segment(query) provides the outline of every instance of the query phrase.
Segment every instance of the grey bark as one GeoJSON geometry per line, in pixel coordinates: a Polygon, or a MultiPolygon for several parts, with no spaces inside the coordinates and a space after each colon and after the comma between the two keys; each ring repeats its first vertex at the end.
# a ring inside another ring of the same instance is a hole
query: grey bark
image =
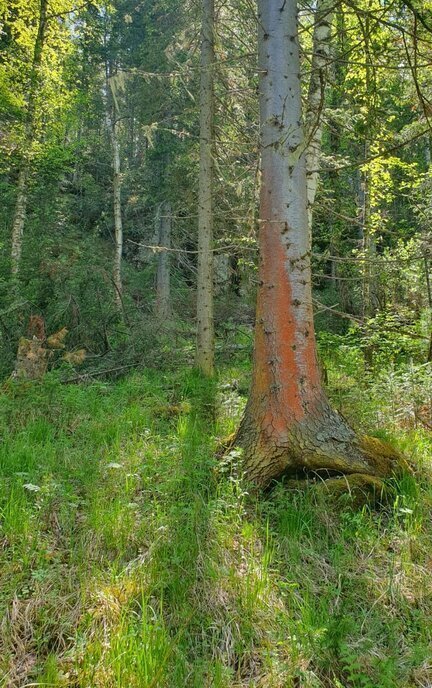
{"type": "Polygon", "coordinates": [[[427,301],[429,309],[429,314],[431,330],[430,329],[429,343],[427,357],[427,362],[432,362],[432,288],[430,276],[430,267],[427,253],[425,247],[423,247],[423,253],[426,285],[427,301]]]}
{"type": "Polygon", "coordinates": [[[313,209],[318,183],[318,171],[321,152],[322,132],[322,116],[324,108],[325,90],[327,79],[327,75],[331,54],[331,34],[334,0],[318,0],[315,15],[313,42],[313,52],[305,120],[306,126],[306,139],[308,144],[306,152],[307,187],[308,213],[309,230],[312,231],[312,223],[313,209]]]}
{"type": "MultiPolygon", "coordinates": [[[[120,121],[115,79],[111,62],[107,59],[105,63],[105,91],[104,96],[106,112],[106,123],[110,139],[112,152],[112,159],[113,179],[112,184],[113,202],[114,239],[113,274],[114,296],[116,306],[119,311],[123,311],[122,259],[123,247],[123,233],[121,199],[122,185],[121,160],[119,135],[120,121]]],[[[105,34],[105,48],[108,38],[105,34]]]]}
{"type": "Polygon", "coordinates": [[[123,246],[123,232],[121,202],[121,187],[122,183],[121,176],[121,170],[120,147],[118,137],[118,123],[114,118],[111,125],[111,136],[113,155],[113,203],[115,248],[113,266],[113,279],[115,290],[115,301],[118,308],[122,310],[122,293],[123,291],[121,270],[123,246]]]}
{"type": "Polygon", "coordinates": [[[171,203],[165,202],[162,206],[159,216],[159,233],[158,244],[161,249],[158,254],[156,285],[156,315],[160,321],[169,320],[172,314],[171,303],[170,276],[170,260],[171,234],[172,212],[171,203]]]}
{"type": "Polygon", "coordinates": [[[214,328],[213,305],[213,157],[214,121],[214,0],[202,0],[201,57],[200,102],[200,157],[198,215],[197,315],[196,367],[205,375],[212,376],[214,372],[214,328]]]}
{"type": "Polygon", "coordinates": [[[216,294],[221,294],[226,292],[229,288],[230,276],[230,258],[228,254],[224,253],[219,253],[214,256],[214,288],[216,294]]]}

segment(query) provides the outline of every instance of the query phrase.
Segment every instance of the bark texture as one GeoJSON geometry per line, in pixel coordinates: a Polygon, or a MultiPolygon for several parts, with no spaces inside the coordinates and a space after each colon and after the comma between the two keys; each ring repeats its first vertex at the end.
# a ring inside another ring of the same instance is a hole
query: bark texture
{"type": "Polygon", "coordinates": [[[118,137],[118,123],[114,117],[111,126],[111,136],[113,155],[113,203],[115,248],[113,266],[113,279],[115,290],[115,301],[118,309],[122,310],[122,278],[121,271],[123,247],[123,232],[121,202],[121,171],[120,148],[118,137]]]}
{"type": "Polygon", "coordinates": [[[28,182],[31,164],[31,152],[36,126],[36,99],[40,76],[40,70],[46,34],[48,0],[40,0],[40,7],[37,36],[35,41],[28,94],[24,141],[18,180],[17,196],[15,206],[12,228],[11,255],[11,272],[13,276],[18,276],[21,260],[23,237],[27,206],[28,192],[28,182]]]}
{"type": "Polygon", "coordinates": [[[312,221],[313,209],[318,183],[318,171],[321,152],[322,132],[322,117],[325,99],[325,89],[327,78],[327,72],[331,56],[331,33],[334,4],[333,0],[318,0],[315,13],[313,41],[313,51],[305,121],[307,146],[306,155],[307,185],[308,219],[309,228],[312,229],[312,221]]]}
{"type": "Polygon", "coordinates": [[[167,202],[162,205],[159,220],[159,233],[158,244],[161,249],[158,254],[158,258],[156,284],[156,315],[160,321],[169,320],[171,316],[170,272],[170,254],[169,250],[171,246],[171,217],[172,213],[171,204],[167,202]]]}
{"type": "Polygon", "coordinates": [[[213,163],[214,115],[213,69],[214,61],[214,0],[202,0],[201,59],[200,106],[200,158],[198,216],[197,317],[196,367],[205,375],[212,376],[214,372],[214,328],[213,305],[213,163]]]}
{"type": "Polygon", "coordinates": [[[230,283],[230,256],[225,253],[219,253],[214,256],[214,287],[215,293],[219,295],[225,293],[229,289],[230,283]]]}
{"type": "Polygon", "coordinates": [[[253,379],[249,400],[235,442],[244,449],[246,473],[251,480],[263,485],[287,472],[297,472],[301,469],[382,476],[390,473],[399,458],[392,449],[374,439],[357,437],[343,417],[331,408],[322,386],[317,357],[313,319],[310,258],[311,251],[308,215],[304,129],[301,116],[300,67],[297,31],[297,9],[295,0],[273,2],[258,0],[261,146],[260,228],[259,232],[260,264],[257,303],[253,379]]]}
{"type": "Polygon", "coordinates": [[[11,260],[11,272],[14,276],[18,275],[21,260],[24,229],[27,205],[27,189],[29,169],[29,160],[23,159],[18,179],[17,196],[15,206],[12,229],[11,260]]]}

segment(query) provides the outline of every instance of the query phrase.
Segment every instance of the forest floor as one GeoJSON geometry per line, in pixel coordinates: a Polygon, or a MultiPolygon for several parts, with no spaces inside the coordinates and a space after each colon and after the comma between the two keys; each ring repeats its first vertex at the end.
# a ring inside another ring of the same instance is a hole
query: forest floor
{"type": "MultiPolygon", "coordinates": [[[[41,384],[5,383],[0,400],[0,522],[0,684],[5,687],[64,686],[87,688],[229,688],[250,686],[264,688],[403,688],[432,686],[432,573],[431,472],[432,434],[425,429],[391,427],[390,437],[418,464],[418,475],[402,478],[386,505],[355,507],[348,495],[338,500],[311,488],[296,492],[280,484],[267,494],[255,495],[243,482],[236,452],[221,460],[214,455],[217,442],[235,428],[244,403],[249,375],[248,362],[240,360],[222,366],[214,389],[186,369],[174,372],[140,371],[120,381],[64,386],[53,373],[41,384]]],[[[343,411],[356,420],[368,405],[367,397],[359,393],[343,411]]],[[[341,393],[340,378],[332,393],[338,404],[341,393]]],[[[357,390],[357,382],[347,379],[346,386],[357,390]]]]}

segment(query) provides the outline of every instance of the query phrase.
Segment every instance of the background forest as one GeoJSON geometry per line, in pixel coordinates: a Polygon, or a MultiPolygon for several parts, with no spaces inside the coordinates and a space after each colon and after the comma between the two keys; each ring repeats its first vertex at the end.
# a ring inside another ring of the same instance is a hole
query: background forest
{"type": "Polygon", "coordinates": [[[114,0],[110,3],[69,0],[0,0],[0,378],[4,381],[0,397],[0,684],[6,686],[149,687],[425,688],[432,684],[430,471],[432,416],[432,126],[432,7],[428,0],[320,0],[299,4],[302,99],[310,135],[308,159],[315,322],[322,374],[331,401],[356,429],[390,439],[417,465],[415,473],[392,481],[384,505],[359,504],[350,492],[337,500],[310,487],[289,490],[283,482],[260,496],[243,480],[240,451],[215,458],[220,440],[238,427],[250,384],[255,302],[258,281],[259,122],[256,7],[250,0],[215,1],[213,143],[212,239],[216,375],[206,378],[194,370],[197,321],[198,241],[203,98],[201,37],[205,0],[114,0]],[[37,359],[43,368],[29,376],[28,363],[37,359]]]}
{"type": "MultiPolygon", "coordinates": [[[[185,348],[194,329],[199,138],[199,6],[169,2],[116,3],[107,6],[7,2],[3,7],[1,94],[1,182],[2,212],[1,318],[2,376],[14,368],[18,339],[27,332],[29,316],[37,312],[44,318],[48,335],[68,327],[68,350],[86,349],[84,370],[150,362],[163,357],[166,317],[155,327],[156,277],[160,242],[172,242],[169,256],[172,285],[169,308],[179,346],[168,346],[167,358],[187,356],[185,348]],[[120,197],[117,226],[113,199],[120,197]],[[42,31],[39,16],[45,6],[42,31]]],[[[429,61],[431,36],[427,20],[407,6],[339,3],[331,8],[333,29],[324,74],[327,83],[322,104],[323,136],[320,181],[314,209],[313,266],[318,329],[323,347],[331,347],[344,335],[377,370],[390,363],[421,365],[431,359],[429,262],[430,258],[430,97],[429,61]]],[[[252,321],[256,265],[258,114],[254,7],[238,2],[217,7],[215,83],[215,185],[214,194],[216,319],[220,344],[252,321]]],[[[300,12],[305,100],[310,82],[314,10],[306,5],[300,12]]],[[[58,357],[50,361],[50,368],[62,365],[58,357]]]]}

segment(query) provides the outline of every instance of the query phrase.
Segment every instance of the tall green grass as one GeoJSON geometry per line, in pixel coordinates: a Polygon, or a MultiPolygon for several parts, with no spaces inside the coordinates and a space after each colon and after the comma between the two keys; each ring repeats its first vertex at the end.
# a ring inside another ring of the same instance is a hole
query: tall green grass
{"type": "Polygon", "coordinates": [[[219,439],[235,428],[242,406],[245,369],[243,363],[222,371],[218,384],[210,385],[188,370],[164,375],[147,370],[115,384],[63,385],[50,375],[43,384],[9,384],[0,397],[0,617],[0,683],[8,688],[40,685],[77,688],[233,688],[249,686],[264,688],[412,688],[431,684],[431,505],[430,466],[431,440],[426,431],[402,432],[396,439],[421,467],[418,476],[406,476],[395,485],[394,498],[381,507],[355,507],[346,496],[337,502],[311,489],[289,491],[282,483],[265,495],[256,495],[242,479],[241,459],[236,452],[218,460],[216,450],[219,439]]]}

